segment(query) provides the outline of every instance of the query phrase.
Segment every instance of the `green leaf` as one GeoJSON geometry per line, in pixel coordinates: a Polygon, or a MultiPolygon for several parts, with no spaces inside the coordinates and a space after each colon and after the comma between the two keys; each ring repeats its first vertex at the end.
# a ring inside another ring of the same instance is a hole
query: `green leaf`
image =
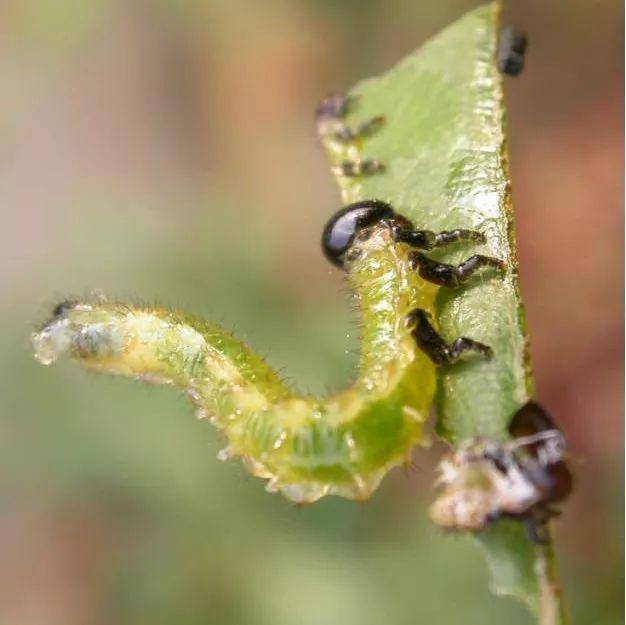
{"type": "MultiPolygon", "coordinates": [[[[463,228],[477,229],[487,234],[487,243],[479,249],[463,247],[439,256],[449,262],[459,262],[475,251],[505,260],[509,269],[504,279],[486,278],[459,291],[439,291],[438,310],[440,327],[446,339],[468,336],[491,345],[496,356],[489,362],[460,364],[441,371],[437,399],[440,436],[455,445],[475,435],[505,439],[510,418],[532,395],[533,386],[529,364],[523,311],[518,284],[518,268],[507,158],[502,78],[495,64],[500,7],[495,3],[474,9],[383,75],[359,83],[349,93],[357,97],[345,121],[352,127],[382,114],[386,119],[383,127],[357,144],[343,147],[336,141],[327,142],[329,158],[335,167],[348,158],[376,159],[385,166],[385,172],[354,178],[341,175],[333,167],[345,202],[374,198],[386,200],[418,227],[436,231],[463,228]]],[[[494,593],[513,596],[527,603],[536,612],[542,611],[537,553],[519,523],[500,523],[478,537],[487,553],[494,593]]]]}

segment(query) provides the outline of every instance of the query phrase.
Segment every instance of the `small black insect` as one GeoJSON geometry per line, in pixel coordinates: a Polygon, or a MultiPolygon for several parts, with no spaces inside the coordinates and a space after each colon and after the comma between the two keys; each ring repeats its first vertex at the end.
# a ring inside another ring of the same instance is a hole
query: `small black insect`
{"type": "Polygon", "coordinates": [[[503,73],[513,77],[517,76],[522,72],[524,65],[525,53],[527,46],[527,38],[524,32],[513,26],[507,26],[501,31],[498,49],[497,62],[499,70],[503,73]]]}
{"type": "Polygon", "coordinates": [[[546,521],[560,513],[552,505],[564,500],[571,493],[573,481],[572,475],[564,459],[565,451],[565,442],[561,432],[547,412],[537,402],[529,401],[514,414],[508,430],[514,440],[504,448],[487,448],[485,455],[501,473],[507,475],[517,470],[536,491],[535,500],[529,508],[512,513],[503,511],[492,515],[491,521],[503,516],[521,519],[526,525],[530,539],[537,543],[547,542],[548,538],[546,521]]]}
{"type": "Polygon", "coordinates": [[[444,487],[443,492],[431,508],[431,518],[444,529],[479,531],[500,518],[517,519],[525,524],[531,541],[542,543],[548,540],[547,520],[559,513],[552,505],[565,499],[572,489],[572,476],[565,461],[565,444],[563,435],[543,408],[531,400],[513,415],[509,429],[512,439],[505,442],[481,438],[471,440],[445,457],[440,465],[440,482],[444,487]]]}
{"type": "Polygon", "coordinates": [[[509,427],[509,432],[520,447],[514,454],[515,460],[520,468],[527,478],[542,494],[542,500],[540,504],[544,506],[564,500],[570,493],[572,489],[572,475],[566,463],[563,459],[565,452],[565,443],[562,433],[545,410],[537,402],[530,401],[521,408],[514,416],[509,427]]]}

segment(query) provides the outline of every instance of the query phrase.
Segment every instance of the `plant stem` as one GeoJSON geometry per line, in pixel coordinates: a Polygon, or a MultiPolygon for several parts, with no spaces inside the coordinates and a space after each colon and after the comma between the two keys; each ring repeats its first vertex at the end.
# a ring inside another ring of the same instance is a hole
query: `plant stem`
{"type": "Polygon", "coordinates": [[[568,619],[563,599],[563,594],[559,584],[552,540],[550,536],[549,542],[535,546],[535,568],[539,589],[540,599],[538,619],[539,625],[567,625],[568,619]]]}

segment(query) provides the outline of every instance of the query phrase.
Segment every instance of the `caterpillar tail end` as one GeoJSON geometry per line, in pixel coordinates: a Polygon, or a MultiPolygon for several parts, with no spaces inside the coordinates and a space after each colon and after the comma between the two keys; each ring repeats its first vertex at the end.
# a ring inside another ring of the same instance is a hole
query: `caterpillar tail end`
{"type": "MultiPolygon", "coordinates": [[[[83,310],[90,310],[91,306],[78,304],[73,302],[63,302],[54,308],[52,318],[36,331],[31,334],[31,341],[35,359],[42,365],[49,366],[62,357],[71,354],[77,342],[77,329],[71,321],[68,313],[75,308],[79,308],[83,310]]],[[[85,339],[89,332],[83,334],[85,339]]]]}
{"type": "Polygon", "coordinates": [[[179,381],[178,369],[167,358],[172,353],[182,353],[182,357],[186,358],[198,353],[202,346],[201,337],[184,332],[150,310],[136,309],[117,303],[109,302],[101,295],[95,294],[91,299],[83,302],[63,302],[54,308],[52,318],[30,336],[35,357],[42,365],[50,365],[64,356],[80,362],[83,366],[96,371],[133,377],[140,380],[161,384],[171,384],[179,381]]]}

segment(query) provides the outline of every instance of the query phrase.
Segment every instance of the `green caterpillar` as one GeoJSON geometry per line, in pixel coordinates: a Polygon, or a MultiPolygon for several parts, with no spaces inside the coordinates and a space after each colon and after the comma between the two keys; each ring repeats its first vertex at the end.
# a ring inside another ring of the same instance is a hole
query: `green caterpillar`
{"type": "MultiPolygon", "coordinates": [[[[252,474],[268,479],[267,490],[280,492],[293,501],[309,503],[329,493],[357,500],[367,499],[392,467],[409,461],[414,446],[427,443],[423,430],[435,392],[436,365],[451,363],[469,351],[490,357],[490,347],[463,337],[448,346],[431,323],[438,286],[456,287],[483,265],[502,267],[501,261],[476,254],[457,267],[435,262],[420,251],[455,241],[484,241],[481,233],[465,230],[437,233],[416,229],[386,202],[370,200],[351,204],[332,216],[324,231],[321,244],[328,259],[343,270],[357,298],[362,320],[362,343],[358,377],[352,386],[337,394],[322,398],[299,395],[286,385],[270,367],[242,343],[216,325],[180,311],[132,306],[95,296],[92,300],[63,302],[54,309],[52,319],[32,335],[36,358],[46,366],[65,354],[92,370],[135,377],[141,381],[174,386],[184,391],[197,408],[199,417],[206,417],[223,432],[229,444],[219,453],[220,460],[239,455],[252,474]]],[[[333,95],[322,102],[317,111],[318,130],[329,150],[341,155],[341,150],[361,140],[383,123],[379,117],[351,131],[342,123],[350,99],[333,95]]],[[[381,163],[356,159],[341,162],[343,174],[354,178],[382,171],[381,163]]]]}
{"type": "Polygon", "coordinates": [[[280,491],[293,502],[312,502],[329,493],[360,501],[369,497],[390,468],[408,461],[414,445],[426,443],[422,427],[427,418],[435,388],[435,365],[452,362],[469,350],[489,357],[489,347],[463,337],[449,346],[438,336],[429,320],[438,285],[456,286],[482,265],[500,265],[499,261],[477,255],[457,267],[434,262],[417,250],[457,240],[482,240],[480,233],[462,230],[436,234],[415,229],[383,201],[365,201],[348,206],[330,219],[323,236],[324,251],[330,260],[342,268],[358,299],[362,320],[362,349],[358,378],[350,388],[325,398],[298,395],[281,381],[277,374],[237,339],[214,324],[181,312],[159,308],[135,307],[97,297],[90,301],[63,302],[54,309],[52,319],[32,336],[37,359],[47,365],[66,354],[92,370],[136,377],[143,381],[174,386],[183,390],[196,406],[200,417],[208,417],[224,434],[229,444],[219,455],[220,459],[239,455],[253,475],[268,479],[267,490],[280,491]]]}

